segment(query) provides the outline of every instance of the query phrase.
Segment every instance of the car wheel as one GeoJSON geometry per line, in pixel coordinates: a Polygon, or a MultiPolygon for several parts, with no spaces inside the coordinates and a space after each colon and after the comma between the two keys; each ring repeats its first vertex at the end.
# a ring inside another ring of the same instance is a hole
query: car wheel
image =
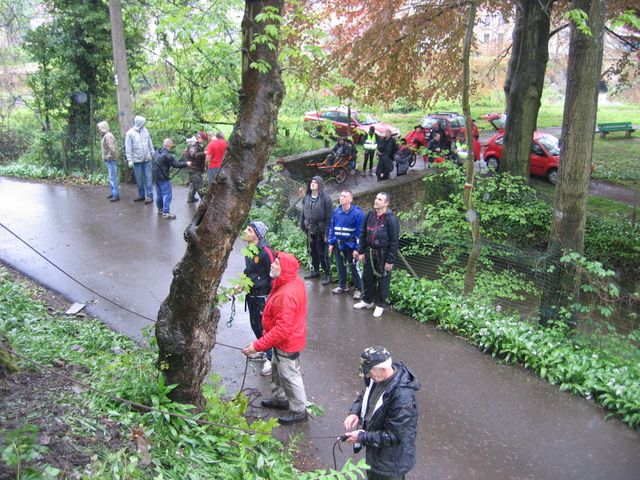
{"type": "Polygon", "coordinates": [[[311,137],[312,138],[316,139],[320,137],[320,130],[318,126],[314,126],[309,130],[309,134],[311,137]]]}
{"type": "Polygon", "coordinates": [[[497,157],[493,156],[491,156],[486,159],[487,168],[497,171],[499,170],[500,161],[497,157]]]}
{"type": "Polygon", "coordinates": [[[558,172],[556,168],[553,168],[547,171],[547,178],[550,183],[554,185],[556,185],[558,181],[558,172]]]}

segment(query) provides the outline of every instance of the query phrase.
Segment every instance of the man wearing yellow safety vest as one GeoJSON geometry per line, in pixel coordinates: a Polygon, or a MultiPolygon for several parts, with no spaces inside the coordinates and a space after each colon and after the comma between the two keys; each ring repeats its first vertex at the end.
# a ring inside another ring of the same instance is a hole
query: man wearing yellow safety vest
{"type": "Polygon", "coordinates": [[[364,150],[365,150],[364,157],[364,161],[362,171],[362,176],[365,176],[368,162],[369,168],[369,176],[372,176],[373,161],[375,153],[377,149],[377,138],[374,127],[370,125],[369,132],[365,137],[364,150]]]}

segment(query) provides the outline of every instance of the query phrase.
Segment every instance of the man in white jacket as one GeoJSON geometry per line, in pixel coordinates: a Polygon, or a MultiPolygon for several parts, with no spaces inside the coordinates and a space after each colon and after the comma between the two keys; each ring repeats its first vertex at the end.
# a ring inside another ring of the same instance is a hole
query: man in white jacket
{"type": "Polygon", "coordinates": [[[148,204],[153,202],[152,176],[151,160],[154,150],[149,132],[144,126],[145,118],[137,115],[134,119],[134,126],[128,130],[125,136],[125,151],[129,167],[133,167],[136,179],[138,190],[138,196],[134,201],[138,202],[143,201],[148,204]]]}

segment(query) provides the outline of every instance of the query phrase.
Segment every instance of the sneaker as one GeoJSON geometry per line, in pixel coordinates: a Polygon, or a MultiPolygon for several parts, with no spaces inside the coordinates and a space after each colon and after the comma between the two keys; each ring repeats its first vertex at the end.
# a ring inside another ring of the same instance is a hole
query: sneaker
{"type": "Polygon", "coordinates": [[[353,294],[353,299],[358,300],[360,300],[362,296],[361,291],[356,289],[353,294]]]}
{"type": "Polygon", "coordinates": [[[320,273],[316,271],[310,271],[306,276],[305,274],[304,279],[314,279],[319,277],[320,275],[320,273]]]}
{"type": "Polygon", "coordinates": [[[111,202],[115,202],[120,201],[120,197],[119,196],[115,196],[110,199],[111,202]]]}
{"type": "Polygon", "coordinates": [[[296,423],[307,422],[308,420],[308,415],[306,409],[302,412],[296,412],[290,411],[286,414],[285,414],[278,418],[279,423],[283,425],[288,425],[296,423]]]}
{"type": "Polygon", "coordinates": [[[190,199],[189,200],[188,198],[187,203],[193,203],[198,202],[198,199],[194,198],[190,199]]]}
{"type": "Polygon", "coordinates": [[[172,213],[168,212],[170,213],[163,213],[162,216],[163,219],[176,219],[176,215],[172,213]]]}
{"type": "Polygon", "coordinates": [[[132,201],[136,202],[140,202],[145,200],[145,198],[143,197],[138,197],[132,201]]]}
{"type": "Polygon", "coordinates": [[[248,356],[248,359],[251,361],[262,361],[266,360],[266,353],[264,352],[257,352],[253,354],[248,356]]]}
{"type": "Polygon", "coordinates": [[[107,199],[109,199],[113,198],[113,194],[111,194],[107,196],[107,199]]]}
{"type": "Polygon", "coordinates": [[[325,274],[322,278],[321,283],[323,285],[327,285],[331,283],[331,278],[330,276],[325,274]]]}
{"type": "Polygon", "coordinates": [[[149,197],[144,201],[145,204],[149,204],[153,202],[153,198],[149,197]]]}
{"type": "Polygon", "coordinates": [[[366,176],[366,172],[363,171],[361,174],[362,177],[365,177],[366,176]]]}
{"type": "Polygon", "coordinates": [[[362,300],[361,301],[355,304],[354,304],[353,308],[356,309],[360,310],[361,309],[369,309],[374,307],[374,303],[367,303],[366,301],[362,300]]]}
{"type": "Polygon", "coordinates": [[[373,315],[373,317],[378,318],[382,316],[384,311],[384,307],[378,306],[376,306],[373,315]]]}
{"type": "Polygon", "coordinates": [[[338,286],[332,290],[332,293],[337,294],[345,293],[347,290],[344,288],[338,286]]]}
{"type": "Polygon", "coordinates": [[[263,365],[260,375],[264,376],[268,376],[271,375],[272,371],[272,366],[271,361],[267,360],[266,360],[263,365]]]}
{"type": "Polygon", "coordinates": [[[163,215],[163,211],[162,210],[158,210],[157,213],[157,215],[161,217],[163,215]]]}

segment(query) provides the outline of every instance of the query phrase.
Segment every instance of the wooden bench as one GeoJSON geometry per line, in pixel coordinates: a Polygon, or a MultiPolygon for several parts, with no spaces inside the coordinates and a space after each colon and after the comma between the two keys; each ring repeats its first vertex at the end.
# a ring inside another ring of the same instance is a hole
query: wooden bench
{"type": "Polygon", "coordinates": [[[622,131],[626,132],[626,136],[629,137],[635,130],[630,122],[615,122],[611,123],[598,123],[598,131],[601,138],[605,138],[607,134],[613,132],[622,131]]]}

